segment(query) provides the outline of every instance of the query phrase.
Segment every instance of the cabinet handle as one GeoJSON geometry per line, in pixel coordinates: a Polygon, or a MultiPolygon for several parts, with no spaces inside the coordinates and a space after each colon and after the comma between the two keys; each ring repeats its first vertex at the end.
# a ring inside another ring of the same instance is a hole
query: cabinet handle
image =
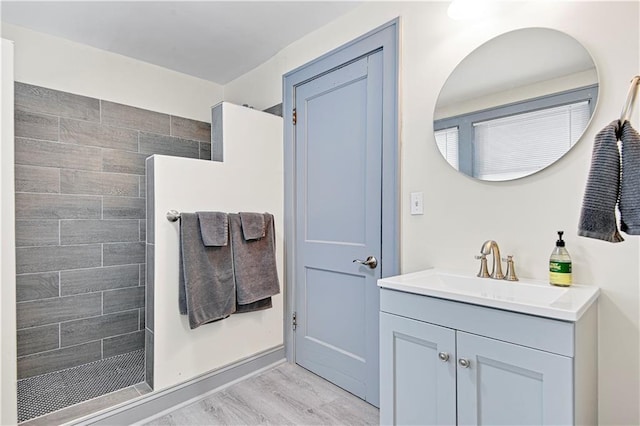
{"type": "Polygon", "coordinates": [[[458,361],[459,365],[464,368],[469,368],[471,363],[469,360],[462,358],[461,357],[458,361]]]}
{"type": "Polygon", "coordinates": [[[439,359],[444,362],[447,362],[449,359],[449,354],[445,352],[440,352],[438,355],[439,359]]]}

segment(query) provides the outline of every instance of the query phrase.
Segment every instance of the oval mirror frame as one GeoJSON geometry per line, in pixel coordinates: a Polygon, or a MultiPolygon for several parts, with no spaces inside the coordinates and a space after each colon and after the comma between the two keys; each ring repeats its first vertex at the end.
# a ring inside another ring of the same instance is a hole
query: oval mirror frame
{"type": "Polygon", "coordinates": [[[481,180],[494,181],[512,180],[531,175],[551,165],[564,156],[581,138],[590,123],[597,104],[599,83],[596,65],[588,51],[574,38],[557,30],[546,28],[523,28],[499,35],[481,45],[462,60],[449,76],[439,94],[434,113],[434,133],[439,152],[450,165],[465,175],[481,180]]]}

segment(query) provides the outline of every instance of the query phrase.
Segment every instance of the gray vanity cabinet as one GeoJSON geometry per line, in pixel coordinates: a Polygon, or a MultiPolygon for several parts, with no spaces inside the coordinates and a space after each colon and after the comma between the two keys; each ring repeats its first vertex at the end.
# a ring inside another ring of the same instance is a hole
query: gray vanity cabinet
{"type": "Polygon", "coordinates": [[[380,316],[380,362],[381,370],[380,421],[382,425],[394,424],[401,425],[456,425],[456,375],[455,356],[456,338],[454,330],[382,312],[380,316]],[[438,354],[449,357],[448,363],[440,360],[438,354]]]}
{"type": "Polygon", "coordinates": [[[544,425],[597,424],[596,377],[596,336],[597,310],[595,304],[576,322],[562,321],[386,289],[381,289],[380,360],[381,381],[380,424],[415,425],[472,425],[477,424],[544,425]]]}

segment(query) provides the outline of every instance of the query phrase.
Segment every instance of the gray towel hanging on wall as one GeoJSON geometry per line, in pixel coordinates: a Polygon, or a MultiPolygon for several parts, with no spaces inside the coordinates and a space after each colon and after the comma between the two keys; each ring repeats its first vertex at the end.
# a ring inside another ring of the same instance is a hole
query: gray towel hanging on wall
{"type": "Polygon", "coordinates": [[[590,171],[585,191],[579,224],[578,235],[613,242],[625,241],[618,231],[616,220],[616,205],[620,212],[621,230],[630,235],[640,235],[640,136],[629,121],[632,111],[635,98],[640,87],[640,75],[633,77],[620,119],[609,124],[596,135],[594,144],[590,171]],[[621,141],[621,150],[617,145],[621,141]]]}
{"type": "Polygon", "coordinates": [[[583,200],[578,233],[581,236],[599,239],[610,242],[619,242],[624,241],[618,230],[615,211],[618,200],[620,187],[620,158],[617,143],[617,131],[619,123],[616,119],[600,131],[595,137],[590,170],[583,200]]]}
{"type": "Polygon", "coordinates": [[[620,229],[624,232],[630,235],[640,235],[640,135],[631,125],[630,121],[625,121],[620,132],[621,148],[621,168],[619,208],[620,212],[620,229]]]}

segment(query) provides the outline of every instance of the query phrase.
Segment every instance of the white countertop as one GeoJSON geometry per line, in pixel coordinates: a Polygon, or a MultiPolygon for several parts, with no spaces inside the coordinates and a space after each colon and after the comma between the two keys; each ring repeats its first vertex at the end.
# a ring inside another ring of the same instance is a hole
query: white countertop
{"type": "Polygon", "coordinates": [[[469,276],[432,269],[385,278],[378,280],[378,286],[383,288],[451,300],[533,315],[568,321],[577,321],[592,303],[598,298],[600,290],[596,286],[574,285],[567,287],[556,287],[542,281],[523,279],[514,282],[487,278],[479,278],[473,275],[469,276]]]}

